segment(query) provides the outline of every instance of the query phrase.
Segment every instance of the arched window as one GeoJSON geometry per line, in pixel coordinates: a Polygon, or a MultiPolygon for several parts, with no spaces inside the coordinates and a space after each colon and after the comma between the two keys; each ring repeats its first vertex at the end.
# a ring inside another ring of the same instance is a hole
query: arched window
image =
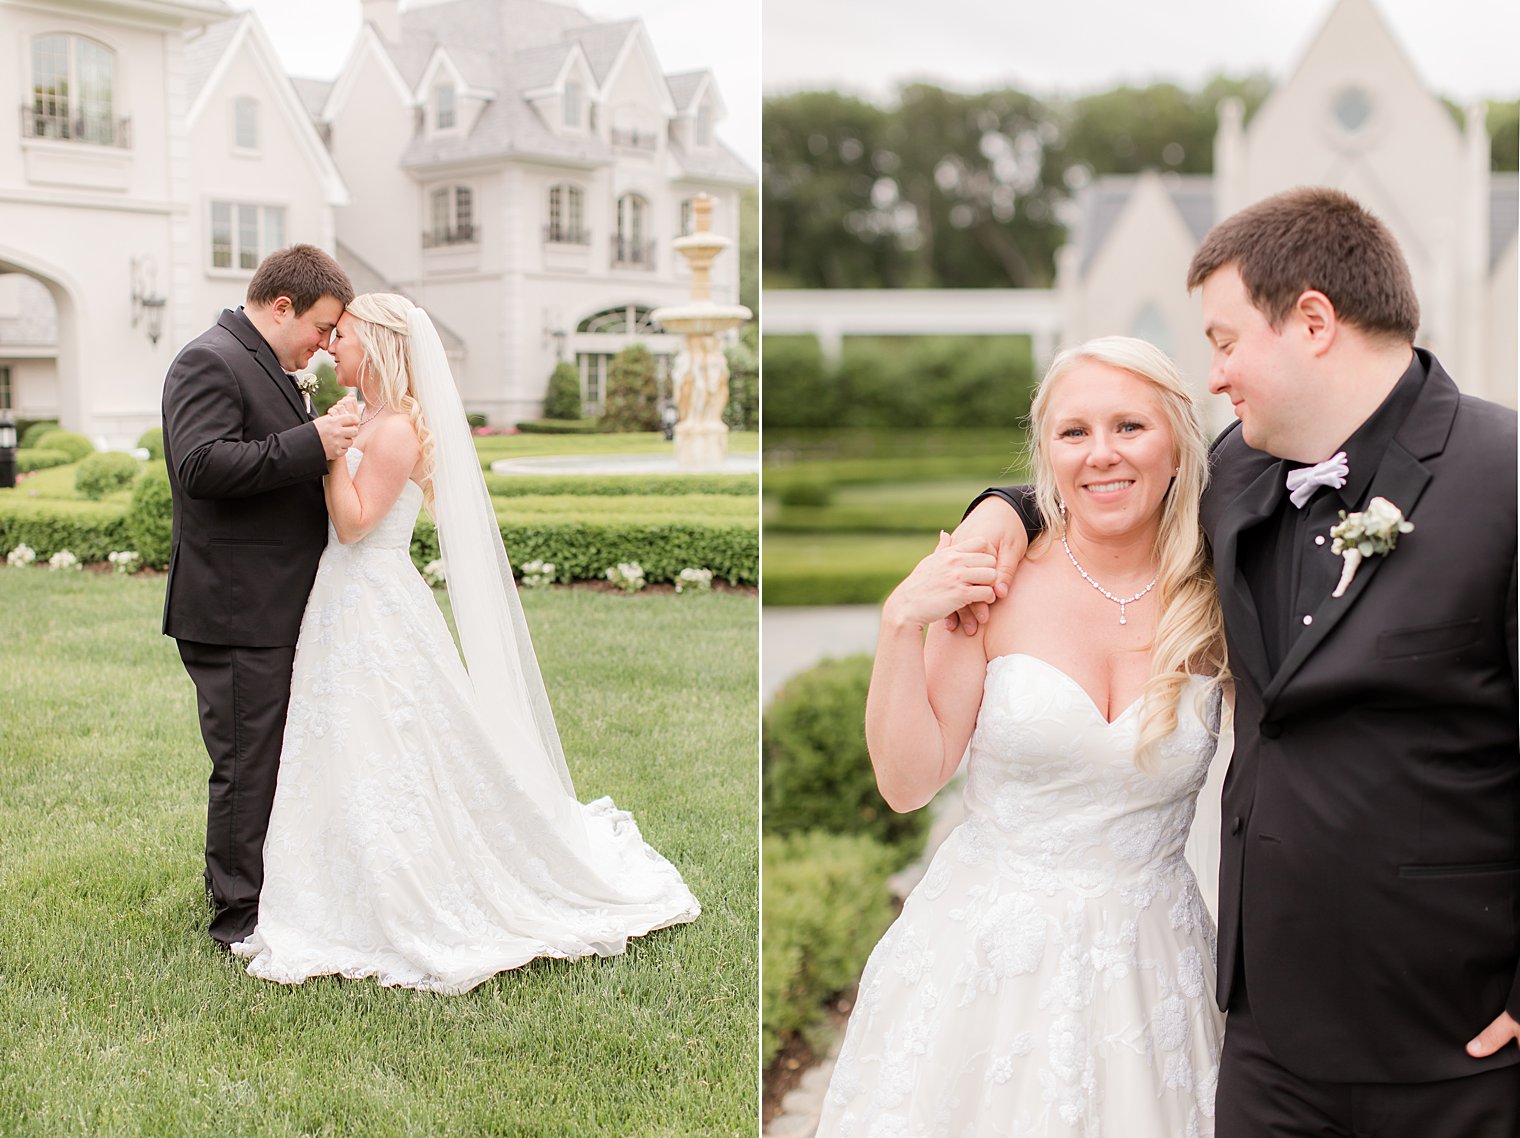
{"type": "Polygon", "coordinates": [[[596,334],[659,334],[664,330],[652,317],[652,308],[635,305],[626,305],[603,310],[588,316],[577,325],[577,332],[596,334]]]}
{"type": "Polygon", "coordinates": [[[32,112],[24,118],[30,136],[73,140],[122,147],[131,145],[126,120],[117,120],[113,113],[115,66],[115,52],[99,43],[78,35],[51,34],[35,37],[32,42],[32,112]]]}
{"type": "Polygon", "coordinates": [[[465,186],[449,186],[435,189],[430,193],[430,227],[423,233],[423,247],[431,247],[478,242],[479,233],[473,222],[473,197],[471,189],[465,186]]]}
{"type": "Polygon", "coordinates": [[[616,231],[613,241],[613,262],[616,267],[653,268],[654,254],[654,244],[647,239],[648,202],[642,196],[628,192],[617,199],[616,231]]]}
{"type": "Polygon", "coordinates": [[[580,187],[568,184],[556,184],[550,188],[548,204],[549,219],[545,231],[545,242],[579,245],[589,244],[589,237],[584,226],[584,195],[580,187]]]}
{"type": "Polygon", "coordinates": [[[242,96],[233,99],[233,110],[234,144],[237,149],[252,151],[257,150],[259,145],[258,124],[258,101],[250,97],[242,96]]]}

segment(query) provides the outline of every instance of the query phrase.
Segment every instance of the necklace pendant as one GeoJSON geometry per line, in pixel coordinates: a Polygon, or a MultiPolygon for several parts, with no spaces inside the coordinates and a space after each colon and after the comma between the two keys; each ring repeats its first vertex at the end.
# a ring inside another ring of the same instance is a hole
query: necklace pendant
{"type": "Polygon", "coordinates": [[[1127,624],[1127,619],[1125,611],[1125,605],[1121,602],[1120,609],[1120,617],[1119,622],[1122,626],[1127,624]]]}

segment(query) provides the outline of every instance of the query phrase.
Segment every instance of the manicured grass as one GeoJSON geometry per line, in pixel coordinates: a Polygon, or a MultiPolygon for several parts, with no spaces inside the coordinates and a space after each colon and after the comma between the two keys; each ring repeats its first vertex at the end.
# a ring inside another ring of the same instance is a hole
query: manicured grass
{"type": "MultiPolygon", "coordinates": [[[[497,459],[552,455],[674,454],[674,443],[666,440],[660,432],[629,433],[577,435],[522,434],[503,436],[481,436],[474,440],[484,466],[497,459]]],[[[755,431],[741,432],[731,431],[728,437],[729,451],[736,453],[756,453],[759,449],[759,433],[755,431]]]]}
{"type": "Polygon", "coordinates": [[[936,534],[939,529],[954,529],[969,502],[991,483],[1002,484],[1000,476],[991,478],[843,486],[834,488],[829,505],[816,507],[784,505],[775,497],[766,498],[764,514],[766,533],[799,532],[936,534]]]}
{"type": "Polygon", "coordinates": [[[764,538],[762,566],[762,595],[766,605],[878,604],[920,560],[934,550],[938,532],[932,531],[916,535],[840,533],[811,534],[767,533],[764,538]]]}
{"type": "Polygon", "coordinates": [[[164,579],[0,569],[0,632],[9,658],[0,685],[0,1129],[4,1135],[102,1134],[417,1135],[754,1135],[757,1115],[756,602],[747,594],[624,596],[580,590],[527,591],[523,596],[580,797],[609,794],[635,814],[646,837],[681,869],[706,910],[694,924],[653,934],[611,961],[543,962],[493,979],[465,996],[441,997],[328,978],[290,989],[253,979],[208,940],[200,885],[207,762],[197,731],[193,690],[171,642],[157,634],[164,579]]]}

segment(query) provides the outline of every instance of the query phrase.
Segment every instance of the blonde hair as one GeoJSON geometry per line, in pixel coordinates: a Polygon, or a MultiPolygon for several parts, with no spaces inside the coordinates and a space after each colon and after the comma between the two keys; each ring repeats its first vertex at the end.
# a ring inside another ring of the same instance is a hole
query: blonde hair
{"type": "Polygon", "coordinates": [[[1174,363],[1155,346],[1135,338],[1112,336],[1095,339],[1059,353],[1040,383],[1031,404],[1029,440],[1037,503],[1048,532],[1065,525],[1049,450],[1049,404],[1054,383],[1082,361],[1092,361],[1122,370],[1153,386],[1173,437],[1177,455],[1177,472],[1163,498],[1155,548],[1158,569],[1156,630],[1151,647],[1151,674],[1142,691],[1141,725],[1136,748],[1136,763],[1144,768],[1158,744],[1176,728],[1178,703],[1191,675],[1206,675],[1215,688],[1228,677],[1223,622],[1211,562],[1199,521],[1200,499],[1208,477],[1208,448],[1196,405],[1174,363]]]}
{"type": "Polygon", "coordinates": [[[365,354],[360,369],[369,373],[379,384],[381,404],[409,417],[421,445],[423,499],[431,513],[434,494],[432,479],[434,467],[434,448],[430,431],[414,394],[409,345],[408,314],[416,306],[402,295],[389,293],[366,293],[356,296],[345,308],[355,319],[354,334],[365,354]]]}

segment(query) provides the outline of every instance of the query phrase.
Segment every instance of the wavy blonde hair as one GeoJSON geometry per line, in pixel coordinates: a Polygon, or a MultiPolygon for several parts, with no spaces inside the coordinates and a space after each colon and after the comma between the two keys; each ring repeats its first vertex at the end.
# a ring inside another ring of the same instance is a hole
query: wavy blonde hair
{"type": "Polygon", "coordinates": [[[1228,677],[1223,621],[1210,557],[1199,520],[1200,499],[1208,477],[1208,446],[1196,405],[1174,363],[1151,343],[1128,337],[1112,336],[1094,339],[1058,354],[1040,383],[1031,403],[1029,440],[1037,503],[1048,535],[1066,524],[1058,499],[1048,436],[1051,392],[1056,382],[1082,361],[1092,361],[1125,371],[1153,387],[1176,446],[1177,472],[1163,498],[1155,546],[1157,565],[1157,624],[1151,648],[1151,674],[1142,691],[1141,725],[1136,748],[1136,764],[1145,768],[1157,745],[1177,726],[1177,707],[1190,675],[1208,675],[1216,688],[1228,677]]]}
{"type": "Polygon", "coordinates": [[[431,514],[434,495],[432,476],[434,468],[434,448],[430,431],[415,397],[409,347],[408,314],[416,306],[402,295],[390,293],[366,293],[356,296],[345,308],[355,320],[354,334],[365,354],[360,368],[378,381],[382,406],[389,407],[409,417],[421,445],[424,501],[431,514]]]}

